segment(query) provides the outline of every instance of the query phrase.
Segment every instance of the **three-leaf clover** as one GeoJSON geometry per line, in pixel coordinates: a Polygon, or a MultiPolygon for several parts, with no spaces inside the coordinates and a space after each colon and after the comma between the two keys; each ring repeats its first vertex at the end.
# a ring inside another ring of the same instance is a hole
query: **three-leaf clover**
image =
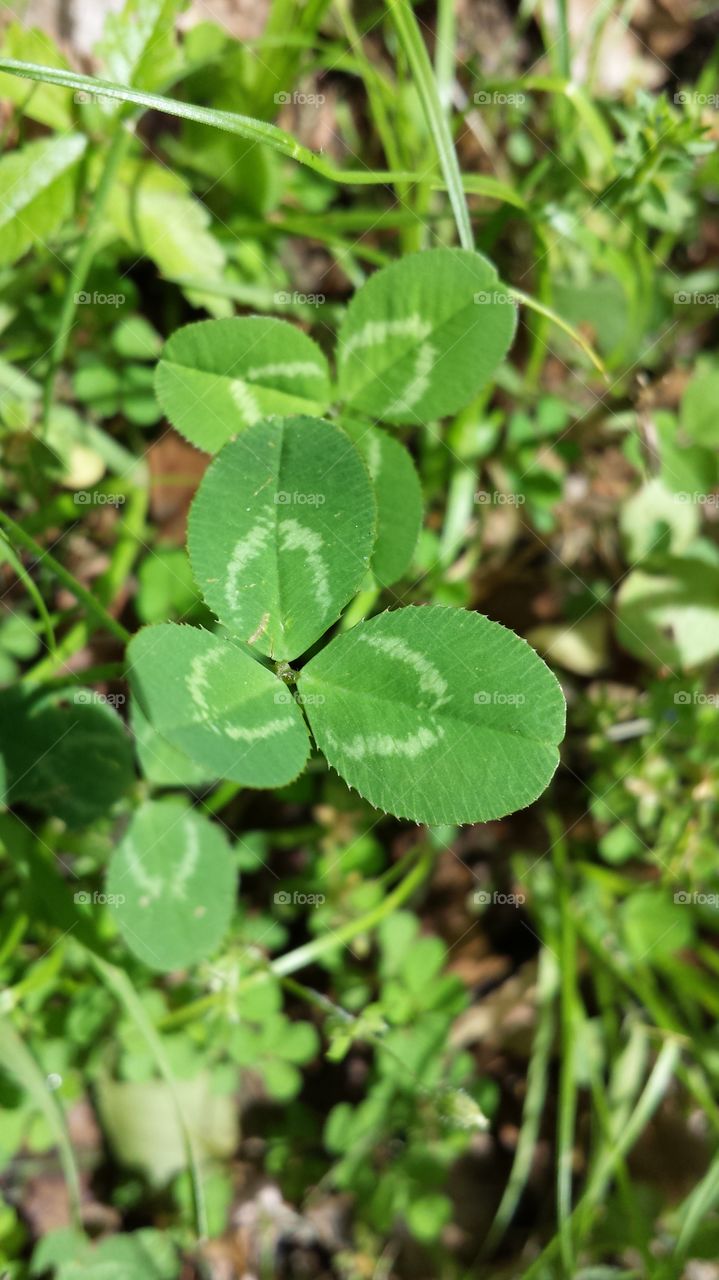
{"type": "Polygon", "coordinates": [[[487,259],[465,250],[440,249],[410,256],[374,274],[351,301],[339,332],[337,393],[348,409],[347,428],[312,415],[327,409],[333,394],[325,357],[306,335],[278,321],[247,319],[200,322],[172,335],[157,369],[157,393],[171,420],[200,447],[221,448],[199,487],[190,515],[188,546],[196,582],[220,625],[217,632],[168,623],[142,629],[130,643],[131,678],[144,722],[206,774],[253,787],[280,787],[298,776],[310,752],[309,728],[319,749],[341,776],[376,808],[424,823],[484,822],[529,804],[544,790],[556,767],[564,725],[564,700],[556,679],[526,641],[479,614],[438,606],[396,608],[360,623],[316,649],[371,572],[382,586],[402,575],[411,559],[418,530],[419,492],[410,455],[369,418],[408,424],[453,412],[474,395],[506,353],[515,325],[514,309],[487,259]]]}

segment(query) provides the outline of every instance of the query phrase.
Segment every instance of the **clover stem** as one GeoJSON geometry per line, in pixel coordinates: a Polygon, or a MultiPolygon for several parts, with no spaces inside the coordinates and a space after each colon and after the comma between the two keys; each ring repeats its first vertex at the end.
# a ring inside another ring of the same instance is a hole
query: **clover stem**
{"type": "Polygon", "coordinates": [[[296,683],[299,673],[292,668],[288,662],[284,661],[279,661],[275,663],[275,673],[281,681],[289,685],[293,685],[296,683]]]}
{"type": "Polygon", "coordinates": [[[82,298],[84,287],[98,243],[104,212],[120,168],[134,134],[119,121],[108,150],[99,183],[95,191],[85,233],[68,280],[59,320],[56,338],[52,346],[43,395],[43,426],[46,431],[52,406],[56,376],[65,354],[73,326],[76,309],[82,298]]]}
{"type": "Polygon", "coordinates": [[[125,645],[131,638],[130,634],[78,580],[75,576],[62,566],[52,554],[27,533],[22,526],[5,513],[0,512],[0,523],[8,533],[13,543],[32,553],[38,562],[43,561],[54,575],[99,622],[105,628],[125,645]]]}
{"type": "MultiPolygon", "coordinates": [[[[282,979],[312,963],[323,955],[341,946],[348,945],[354,938],[375,928],[385,918],[407,901],[428,875],[434,864],[434,851],[425,845],[413,867],[397,886],[372,909],[356,919],[311,941],[276,959],[239,982],[234,991],[237,995],[272,976],[282,979]]],[[[226,999],[226,991],[216,991],[202,997],[165,1016],[157,1024],[157,1030],[165,1030],[193,1019],[226,999]]]]}

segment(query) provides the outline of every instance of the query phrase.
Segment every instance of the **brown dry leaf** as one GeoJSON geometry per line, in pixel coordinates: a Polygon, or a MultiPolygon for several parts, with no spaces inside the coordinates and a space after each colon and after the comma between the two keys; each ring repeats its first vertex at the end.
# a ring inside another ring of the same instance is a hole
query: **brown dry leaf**
{"type": "MultiPolygon", "coordinates": [[[[595,83],[597,90],[612,95],[623,96],[633,88],[658,88],[667,78],[668,70],[662,61],[654,55],[642,39],[615,14],[611,14],[604,28],[596,64],[595,83]]],[[[596,0],[568,0],[567,6],[571,48],[573,53],[571,69],[572,79],[581,86],[585,80],[588,70],[590,50],[587,39],[592,33],[592,20],[596,13],[596,0]]],[[[552,35],[557,38],[557,7],[553,0],[538,0],[543,19],[552,35]]],[[[641,16],[634,12],[634,22],[641,22],[641,16]]],[[[645,1],[645,10],[651,6],[645,1]]]]}
{"type": "Polygon", "coordinates": [[[29,1223],[34,1238],[39,1239],[53,1231],[71,1225],[71,1218],[68,1191],[64,1177],[60,1174],[47,1172],[26,1179],[23,1189],[21,1207],[23,1215],[29,1223]]]}
{"type": "Polygon", "coordinates": [[[209,456],[199,451],[187,443],[172,429],[168,429],[149,449],[147,455],[151,477],[150,511],[162,540],[177,545],[185,545],[187,514],[194,494],[210,461],[209,456]]]}
{"type": "Polygon", "coordinates": [[[532,960],[524,965],[495,991],[489,993],[479,1002],[459,1016],[452,1030],[450,1042],[456,1049],[465,1048],[481,1040],[483,1047],[509,1048],[518,1053],[529,1053],[536,1020],[536,961],[532,960]]]}
{"type": "Polygon", "coordinates": [[[230,35],[241,41],[250,41],[258,39],[261,35],[265,26],[270,6],[270,0],[193,0],[187,13],[180,20],[178,26],[182,29],[187,29],[201,22],[214,22],[221,27],[230,35]]]}

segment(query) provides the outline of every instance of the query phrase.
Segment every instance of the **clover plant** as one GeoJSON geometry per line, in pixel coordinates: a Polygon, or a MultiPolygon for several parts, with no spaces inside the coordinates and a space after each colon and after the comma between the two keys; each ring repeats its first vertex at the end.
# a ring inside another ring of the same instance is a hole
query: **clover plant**
{"type": "Polygon", "coordinates": [[[143,719],[192,768],[251,787],[277,788],[294,780],[307,763],[312,741],[347,783],[380,810],[425,824],[485,822],[529,804],[545,789],[556,767],[564,725],[564,699],[554,675],[524,640],[480,614],[443,606],[392,607],[345,630],[338,618],[369,577],[389,588],[409,567],[421,520],[421,493],[410,454],[380,423],[418,425],[463,408],[490,378],[513,341],[515,310],[492,265],[479,254],[458,248],[415,253],[375,273],[351,300],[339,329],[334,385],[325,355],[311,339],[285,321],[257,317],[207,320],[188,325],[169,337],[157,366],[156,393],[170,420],[190,442],[216,455],[205,474],[190,511],[188,545],[194,577],[219,626],[215,631],[170,622],[143,628],[129,643],[130,680],[143,719]]]}

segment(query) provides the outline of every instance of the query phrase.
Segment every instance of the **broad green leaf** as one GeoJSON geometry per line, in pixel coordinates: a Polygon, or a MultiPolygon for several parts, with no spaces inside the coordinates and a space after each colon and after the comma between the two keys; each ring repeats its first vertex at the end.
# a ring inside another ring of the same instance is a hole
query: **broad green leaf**
{"type": "Polygon", "coordinates": [[[702,365],[690,382],[685,391],[681,401],[680,418],[683,427],[692,440],[701,445],[716,446],[719,441],[719,370],[716,366],[702,365]]]}
{"type": "Polygon", "coordinates": [[[529,804],[543,792],[557,767],[565,717],[563,694],[554,676],[524,639],[479,614],[438,606],[425,606],[384,613],[333,639],[302,671],[298,683],[316,741],[330,763],[350,785],[380,810],[428,824],[490,821],[529,804]]]}
{"type": "MultiPolygon", "coordinates": [[[[176,1275],[180,1263],[176,1254],[174,1260],[174,1270],[158,1269],[149,1250],[144,1247],[139,1237],[156,1234],[147,1228],[146,1232],[140,1231],[125,1235],[112,1235],[92,1243],[86,1239],[84,1249],[75,1261],[62,1267],[56,1275],[55,1280],[126,1280],[129,1276],[134,1280],[167,1280],[168,1276],[176,1275]]],[[[165,1247],[172,1251],[172,1243],[164,1240],[165,1247]]]]}
{"type": "Polygon", "coordinates": [[[377,538],[372,555],[370,570],[380,585],[388,587],[402,577],[411,562],[419,534],[423,510],[422,492],[418,476],[409,452],[401,443],[380,429],[372,427],[355,436],[355,443],[365,459],[372,483],[377,507],[377,538]]]}
{"type": "MultiPolygon", "coordinates": [[[[107,12],[102,39],[94,51],[102,58],[108,78],[144,90],[162,89],[172,79],[179,66],[179,58],[174,31],[175,18],[182,7],[181,0],[127,0],[120,13],[107,12]]],[[[106,108],[111,106],[109,100],[105,100],[106,108]]]]}
{"type": "MultiPolygon", "coordinates": [[[[140,1170],[153,1187],[162,1186],[186,1167],[186,1147],[177,1113],[178,1100],[192,1134],[194,1143],[202,1162],[229,1158],[237,1147],[237,1107],[233,1097],[215,1092],[210,1072],[204,1072],[191,1079],[177,1079],[172,1087],[162,1080],[116,1081],[102,1073],[97,1080],[97,1097],[104,1130],[120,1165],[140,1170]]],[[[135,1280],[135,1274],[125,1271],[120,1280],[135,1280]]]]}
{"type": "Polygon", "coordinates": [[[130,740],[118,715],[101,696],[88,689],[70,688],[48,693],[36,688],[5,690],[0,695],[0,749],[6,769],[6,804],[21,802],[61,819],[71,827],[85,826],[109,815],[115,802],[132,786],[135,779],[130,740]]]}
{"type": "Polygon", "coordinates": [[[453,413],[464,405],[489,380],[509,349],[516,325],[516,307],[499,280],[494,266],[480,254],[460,249],[441,248],[413,254],[375,272],[351,300],[339,330],[337,356],[340,394],[351,408],[388,422],[417,424],[453,413]]]}
{"type": "MultiPolygon", "coordinates": [[[[83,1233],[71,1228],[59,1228],[43,1235],[33,1252],[29,1275],[35,1276],[52,1274],[53,1280],[174,1280],[180,1266],[176,1247],[165,1233],[147,1227],[121,1235],[106,1236],[99,1241],[92,1241],[83,1233]]],[[[161,1143],[150,1122],[149,1105],[144,1109],[138,1106],[132,1111],[130,1098],[119,1093],[124,1087],[130,1094],[132,1086],[112,1083],[121,1102],[110,1117],[103,1109],[103,1127],[106,1134],[125,1125],[138,1131],[145,1122],[144,1138],[148,1148],[154,1143],[155,1159],[160,1159],[161,1143]]],[[[98,1097],[104,1100],[103,1079],[98,1085],[98,1097]]],[[[180,1087],[184,1095],[190,1082],[181,1082],[180,1087]]],[[[170,1091],[165,1085],[165,1090],[172,1104],[170,1091]]]]}
{"type": "Polygon", "coordinates": [[[632,331],[632,318],[626,282],[619,279],[613,274],[594,275],[587,283],[559,279],[553,282],[553,304],[559,314],[577,331],[590,331],[593,336],[593,346],[605,357],[614,359],[623,351],[632,331]]]}
{"type": "Polygon", "coordinates": [[[603,611],[596,610],[575,622],[556,624],[546,624],[532,629],[527,636],[529,643],[551,662],[579,675],[591,676],[606,668],[609,661],[609,620],[603,611]]]}
{"type": "Polygon", "coordinates": [[[694,940],[694,924],[693,913],[686,901],[688,894],[669,895],[665,890],[652,887],[646,887],[630,895],[621,905],[620,916],[622,931],[628,951],[635,961],[654,965],[690,946],[694,940]]]}
{"type": "Polygon", "coordinates": [[[144,778],[156,786],[198,788],[213,780],[208,769],[197,764],[185,753],[165,739],[149,722],[143,712],[137,699],[133,699],[130,712],[131,725],[135,738],[135,748],[144,778]]]}
{"type": "MultiPolygon", "coordinates": [[[[57,130],[64,131],[71,127],[72,121],[70,106],[72,98],[62,89],[44,84],[36,84],[31,91],[13,76],[0,74],[0,99],[9,100],[15,107],[21,107],[23,116],[57,130]]],[[[26,28],[12,21],[3,33],[1,46],[3,56],[23,61],[64,69],[68,66],[67,61],[59,51],[50,36],[38,28],[26,28]]]]}
{"type": "Polygon", "coordinates": [[[153,380],[151,367],[143,364],[126,364],[121,368],[113,368],[102,360],[90,358],[78,361],[78,368],[73,380],[74,396],[86,405],[91,412],[101,419],[121,413],[131,421],[141,425],[150,425],[159,420],[161,415],[153,391],[153,380]]]}
{"type": "Polygon", "coordinates": [[[80,134],[68,133],[57,137],[28,143],[20,149],[6,154],[0,159],[0,266],[14,263],[33,243],[45,241],[71,211],[73,202],[73,170],[86,148],[86,138],[80,134]]]}
{"type": "Polygon", "coordinates": [[[442,1230],[452,1219],[453,1205],[448,1196],[440,1192],[428,1192],[410,1200],[406,1212],[406,1220],[410,1231],[416,1239],[426,1244],[434,1243],[439,1237],[442,1230]]]}
{"type": "Polygon", "coordinates": [[[143,628],[128,645],[131,684],[145,717],[163,737],[208,771],[208,776],[226,778],[251,787],[272,787],[286,785],[297,776],[307,759],[309,740],[301,714],[279,679],[236,646],[200,629],[169,623],[143,628]]]}
{"type": "Polygon", "coordinates": [[[617,595],[617,636],[623,647],[651,666],[666,666],[682,669],[693,668],[719,655],[719,566],[684,556],[666,558],[659,572],[653,573],[636,570],[625,579],[617,595]]]}
{"type": "MultiPolygon", "coordinates": [[[[672,412],[658,410],[653,415],[653,423],[660,441],[661,478],[666,488],[676,494],[679,501],[701,503],[702,498],[712,493],[719,474],[719,456],[716,450],[702,445],[682,443],[677,418],[672,412]]],[[[641,459],[632,457],[633,466],[641,466],[641,459]]]]}
{"type": "Polygon", "coordinates": [[[655,477],[640,488],[623,506],[620,513],[620,526],[630,563],[635,563],[654,552],[681,554],[687,549],[698,533],[700,522],[700,508],[691,502],[680,500],[680,496],[668,489],[660,478],[655,477]]]}
{"type": "MultiPolygon", "coordinates": [[[[187,277],[216,281],[221,278],[225,262],[224,248],[210,230],[211,218],[209,212],[178,176],[156,164],[144,160],[126,163],[114,188],[107,214],[108,219],[117,232],[137,254],[145,255],[153,261],[163,275],[171,279],[187,277]]],[[[227,301],[197,290],[189,290],[187,296],[192,305],[215,311],[226,312],[229,308],[227,301]]]]}
{"type": "Polygon", "coordinates": [[[120,355],[127,359],[146,360],[154,360],[158,357],[162,347],[162,339],[150,322],[140,314],[133,314],[120,321],[113,330],[111,341],[113,349],[120,355]]]}
{"type": "Polygon", "coordinates": [[[271,418],[252,427],[224,447],[203,477],[190,514],[188,543],[194,576],[207,602],[223,623],[249,644],[273,658],[291,660],[307,650],[335,620],[359,586],[367,570],[374,539],[375,506],[367,470],[349,437],[335,426],[318,418],[271,418]]]}
{"type": "Polygon", "coordinates": [[[164,412],[177,430],[198,447],[214,453],[240,430],[268,415],[319,414],[326,408],[330,398],[329,373],[325,358],[319,347],[299,329],[286,322],[272,318],[250,317],[198,322],[177,330],[167,341],[156,374],[156,394],[164,412]]]}
{"type": "Polygon", "coordinates": [[[155,623],[171,620],[196,622],[211,621],[200,599],[186,552],[182,547],[160,546],[146,555],[139,567],[135,607],[139,618],[146,623],[155,623]],[[195,616],[198,612],[205,615],[202,619],[195,616]]]}
{"type": "Polygon", "coordinates": [[[214,952],[220,945],[231,919],[236,891],[236,870],[230,848],[220,827],[178,800],[148,802],[138,809],[110,859],[107,881],[108,906],[129,949],[151,968],[166,972],[197,963],[214,952]]]}

